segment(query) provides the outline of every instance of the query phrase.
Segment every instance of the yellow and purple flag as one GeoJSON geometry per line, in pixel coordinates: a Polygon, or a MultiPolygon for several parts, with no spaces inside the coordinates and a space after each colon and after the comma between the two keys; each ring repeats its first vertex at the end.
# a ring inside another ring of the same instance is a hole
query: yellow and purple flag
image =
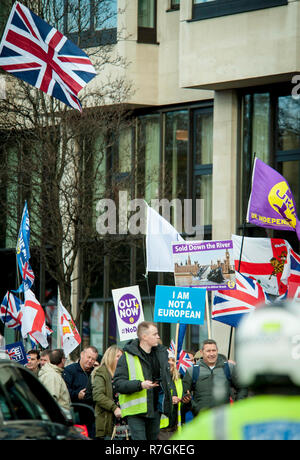
{"type": "Polygon", "coordinates": [[[258,226],[279,230],[285,230],[296,231],[298,239],[300,240],[300,222],[297,217],[295,201],[288,183],[282,175],[256,157],[253,171],[252,184],[252,189],[248,204],[247,221],[258,226]]]}

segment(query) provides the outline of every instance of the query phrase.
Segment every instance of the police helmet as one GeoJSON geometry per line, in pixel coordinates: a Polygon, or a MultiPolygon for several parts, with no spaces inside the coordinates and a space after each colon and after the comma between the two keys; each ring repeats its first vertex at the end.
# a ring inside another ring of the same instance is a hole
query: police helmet
{"type": "Polygon", "coordinates": [[[242,319],[236,332],[236,350],[237,370],[240,384],[244,386],[254,386],[260,384],[284,382],[290,382],[296,386],[300,386],[300,318],[299,305],[289,304],[286,303],[278,305],[274,304],[261,307],[246,315],[242,319]]]}

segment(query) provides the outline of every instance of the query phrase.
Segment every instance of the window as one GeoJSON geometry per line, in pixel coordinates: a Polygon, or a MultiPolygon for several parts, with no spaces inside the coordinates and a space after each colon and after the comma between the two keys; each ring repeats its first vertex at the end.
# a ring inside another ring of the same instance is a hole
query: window
{"type": "Polygon", "coordinates": [[[171,10],[178,10],[180,7],[180,0],[171,0],[171,4],[170,6],[171,10]]]}
{"type": "Polygon", "coordinates": [[[155,44],[157,41],[156,21],[157,11],[157,4],[156,0],[138,0],[138,42],[143,43],[155,44]]]}
{"type": "Polygon", "coordinates": [[[87,47],[115,43],[117,39],[117,0],[54,0],[45,6],[45,14],[51,24],[67,36],[73,41],[81,47],[87,47]]]}
{"type": "Polygon", "coordinates": [[[195,110],[193,114],[193,162],[194,166],[193,173],[193,182],[194,186],[193,195],[194,199],[204,199],[204,217],[205,233],[211,230],[212,218],[212,149],[213,115],[211,107],[206,109],[195,110]]]}
{"type": "Polygon", "coordinates": [[[0,384],[0,405],[5,420],[11,420],[15,419],[22,420],[50,420],[50,417],[40,402],[28,386],[27,382],[20,377],[17,372],[16,372],[8,367],[1,369],[0,384]]]}
{"type": "Polygon", "coordinates": [[[194,20],[198,20],[221,16],[228,15],[261,9],[278,6],[284,5],[288,5],[288,0],[219,0],[193,0],[193,10],[192,17],[194,20]]]}
{"type": "MultiPolygon", "coordinates": [[[[170,201],[173,199],[179,199],[183,204],[183,200],[187,197],[187,179],[189,132],[188,128],[189,116],[188,110],[179,110],[181,111],[167,112],[165,115],[165,128],[164,130],[165,134],[164,149],[165,155],[164,178],[163,182],[164,186],[164,197],[170,201]]],[[[172,223],[179,232],[186,231],[183,227],[184,218],[183,213],[183,208],[179,209],[173,209],[174,214],[173,215],[172,223]],[[182,228],[176,225],[177,219],[182,228]],[[180,216],[178,213],[182,211],[180,216]]]]}
{"type": "Polygon", "coordinates": [[[138,119],[138,157],[137,161],[138,169],[137,198],[144,198],[149,204],[151,199],[159,198],[160,159],[160,117],[157,113],[153,115],[149,115],[143,116],[138,119]]]}
{"type": "MultiPolygon", "coordinates": [[[[299,215],[300,190],[300,101],[297,97],[293,97],[289,86],[282,85],[278,87],[276,86],[265,89],[257,90],[252,93],[244,94],[242,98],[242,157],[240,177],[241,186],[240,229],[246,214],[251,186],[251,174],[254,152],[257,157],[277,170],[288,181],[295,199],[297,210],[299,215]]],[[[294,232],[285,232],[273,231],[274,237],[281,237],[287,239],[294,248],[298,251],[298,242],[294,232]]],[[[267,236],[264,228],[247,225],[247,235],[252,236],[267,236]]]]}

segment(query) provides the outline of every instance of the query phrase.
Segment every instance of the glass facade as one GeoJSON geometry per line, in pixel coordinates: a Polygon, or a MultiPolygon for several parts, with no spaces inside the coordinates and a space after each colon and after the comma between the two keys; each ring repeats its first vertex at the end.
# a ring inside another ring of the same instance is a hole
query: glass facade
{"type": "MultiPolygon", "coordinates": [[[[242,96],[242,155],[240,176],[241,180],[240,213],[240,226],[246,214],[251,185],[251,174],[254,155],[280,172],[289,183],[296,202],[297,209],[299,209],[300,199],[300,121],[299,117],[300,99],[291,95],[291,88],[282,86],[252,91],[242,96]]],[[[278,237],[286,238],[297,251],[299,244],[293,232],[281,232],[268,230],[268,235],[273,234],[278,237]]],[[[265,228],[247,225],[247,235],[252,236],[267,236],[265,228]]]]}

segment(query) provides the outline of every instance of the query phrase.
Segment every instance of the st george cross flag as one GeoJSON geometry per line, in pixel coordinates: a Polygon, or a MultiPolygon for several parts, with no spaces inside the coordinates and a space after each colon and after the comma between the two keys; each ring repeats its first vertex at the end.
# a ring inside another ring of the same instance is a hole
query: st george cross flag
{"type": "Polygon", "coordinates": [[[146,242],[146,247],[147,265],[146,272],[174,272],[174,265],[172,249],[172,243],[185,241],[173,226],[153,208],[147,205],[147,219],[146,242]]]}
{"type": "Polygon", "coordinates": [[[21,325],[21,320],[22,316],[21,309],[21,300],[11,292],[9,290],[4,297],[1,304],[0,309],[0,318],[6,327],[16,329],[20,329],[21,325]]]}
{"type": "Polygon", "coordinates": [[[47,23],[19,2],[15,2],[8,20],[5,31],[0,44],[0,67],[11,74],[61,101],[69,106],[81,111],[81,104],[77,96],[80,90],[92,79],[96,76],[96,72],[88,56],[79,48],[53,27],[47,23]]]}
{"type": "Polygon", "coordinates": [[[236,272],[236,290],[216,291],[214,296],[212,310],[212,319],[216,320],[234,327],[238,325],[240,320],[245,313],[249,313],[260,305],[268,303],[268,298],[261,285],[255,280],[236,272]]]}
{"type": "Polygon", "coordinates": [[[282,175],[256,157],[253,171],[252,184],[252,189],[248,205],[247,217],[247,221],[258,226],[280,230],[287,230],[296,231],[298,239],[300,240],[300,222],[297,217],[295,201],[288,183],[282,175]]]}
{"type": "Polygon", "coordinates": [[[29,215],[28,211],[27,202],[25,201],[19,233],[17,243],[16,250],[16,254],[19,268],[21,273],[22,279],[22,284],[16,292],[23,291],[30,288],[33,284],[35,277],[29,263],[30,255],[30,226],[29,215]]]}
{"type": "Polygon", "coordinates": [[[58,310],[59,318],[59,326],[60,330],[61,344],[66,356],[70,354],[81,342],[81,338],[74,322],[71,315],[62,304],[59,300],[58,310]]]}
{"type": "Polygon", "coordinates": [[[266,293],[278,296],[286,293],[289,273],[289,255],[290,245],[285,239],[263,238],[256,238],[246,237],[244,238],[241,262],[239,265],[242,240],[242,236],[232,235],[235,270],[245,275],[256,279],[262,286],[266,293]]]}
{"type": "Polygon", "coordinates": [[[22,308],[22,322],[21,331],[23,338],[26,338],[29,333],[43,348],[47,348],[48,344],[47,335],[48,335],[47,328],[45,322],[45,315],[44,311],[42,307],[31,290],[27,289],[24,294],[25,298],[25,303],[22,308]]]}

